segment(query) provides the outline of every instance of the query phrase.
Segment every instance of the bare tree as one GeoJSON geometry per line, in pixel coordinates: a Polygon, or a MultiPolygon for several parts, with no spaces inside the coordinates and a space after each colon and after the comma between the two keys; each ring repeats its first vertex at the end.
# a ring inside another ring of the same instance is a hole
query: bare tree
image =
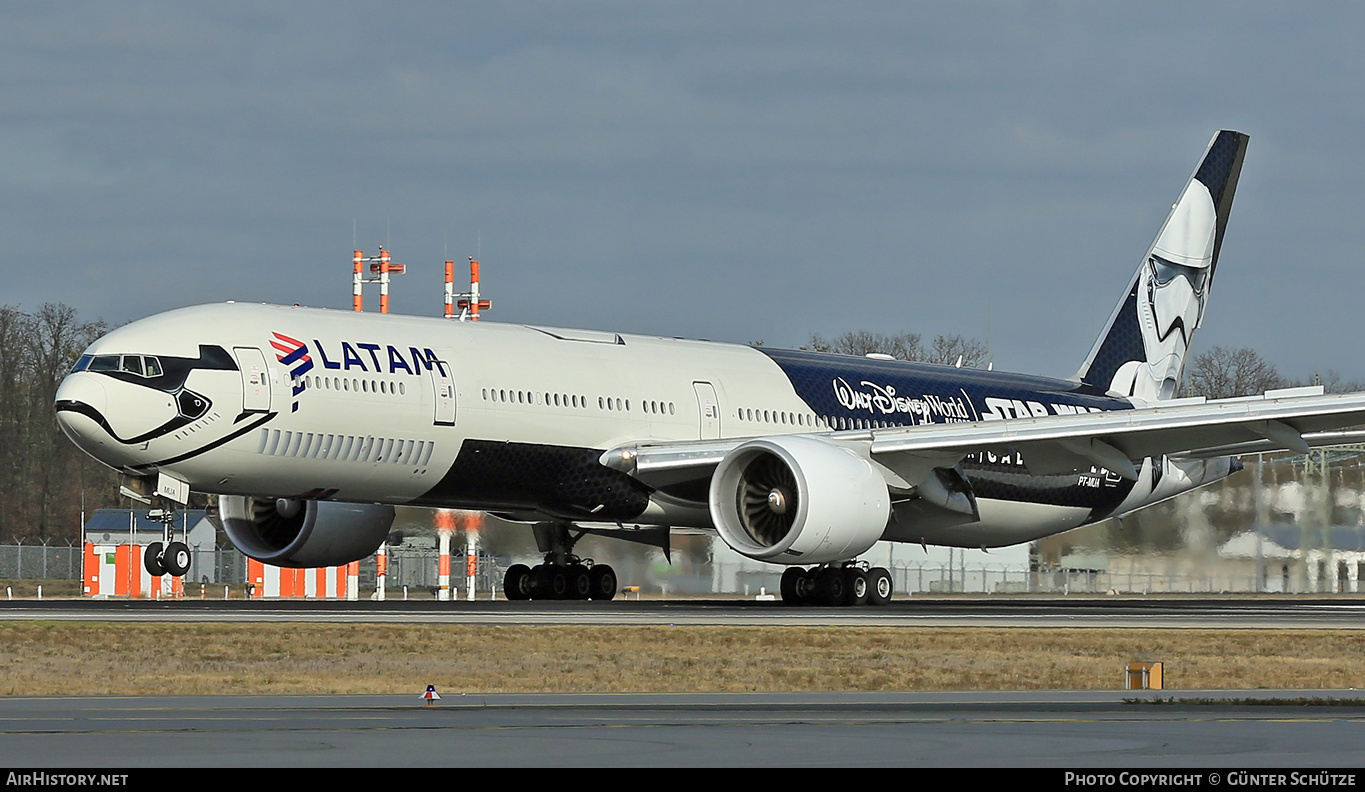
{"type": "Polygon", "coordinates": [[[62,435],[55,419],[53,403],[57,387],[83,349],[108,328],[102,322],[84,323],[70,306],[49,304],[30,314],[11,306],[0,307],[0,540],[46,538],[58,532],[75,539],[83,487],[89,492],[89,506],[115,505],[118,475],[77,449],[62,435]]]}
{"type": "Polygon", "coordinates": [[[925,354],[920,335],[915,333],[905,333],[890,335],[865,331],[850,331],[831,339],[826,339],[818,335],[812,335],[809,348],[815,351],[861,356],[871,353],[886,354],[902,360],[923,360],[925,354]]]}
{"type": "Polygon", "coordinates": [[[1246,348],[1234,349],[1217,345],[1207,352],[1197,355],[1192,361],[1186,376],[1183,391],[1185,395],[1206,397],[1212,399],[1258,394],[1270,389],[1281,387],[1287,384],[1273,365],[1252,349],[1246,348]]]}
{"type": "Polygon", "coordinates": [[[1306,383],[1297,381],[1286,384],[1294,386],[1303,385],[1321,385],[1326,393],[1338,394],[1365,391],[1365,383],[1354,380],[1347,381],[1343,379],[1341,374],[1336,369],[1329,369],[1324,372],[1319,373],[1306,383]]]}
{"type": "Polygon", "coordinates": [[[23,494],[21,483],[24,477],[26,460],[24,436],[27,425],[27,401],[25,391],[29,371],[26,338],[30,335],[32,319],[14,306],[1,306],[0,311],[0,537],[10,535],[18,515],[23,494]]]}
{"type": "Polygon", "coordinates": [[[988,350],[983,342],[958,335],[937,335],[927,347],[918,333],[905,333],[890,335],[865,331],[851,331],[831,339],[813,334],[808,348],[815,351],[855,355],[865,355],[871,353],[887,354],[901,360],[955,365],[960,358],[964,367],[979,368],[987,362],[988,350]]]}
{"type": "Polygon", "coordinates": [[[957,334],[949,336],[939,335],[935,337],[930,351],[925,361],[955,366],[960,359],[964,368],[981,368],[988,362],[989,352],[987,346],[979,340],[966,338],[957,334]]]}

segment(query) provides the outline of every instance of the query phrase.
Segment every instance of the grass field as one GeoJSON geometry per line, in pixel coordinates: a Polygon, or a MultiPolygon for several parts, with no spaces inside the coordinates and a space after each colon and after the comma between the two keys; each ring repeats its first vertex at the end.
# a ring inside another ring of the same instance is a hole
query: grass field
{"type": "Polygon", "coordinates": [[[518,692],[839,691],[965,689],[1121,689],[1125,664],[1132,660],[1162,660],[1166,689],[1365,689],[1365,632],[1318,630],[1107,630],[805,627],[581,626],[500,627],[451,625],[76,623],[0,622],[0,695],[419,693],[430,683],[445,693],[518,692]]]}

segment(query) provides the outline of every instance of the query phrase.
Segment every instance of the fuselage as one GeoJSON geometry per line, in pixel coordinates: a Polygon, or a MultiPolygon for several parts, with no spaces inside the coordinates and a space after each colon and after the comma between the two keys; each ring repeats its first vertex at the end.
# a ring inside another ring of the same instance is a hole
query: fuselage
{"type": "MultiPolygon", "coordinates": [[[[886,360],[624,334],[226,302],[177,310],[125,325],[93,343],[56,394],[59,422],[74,442],[102,462],[133,475],[168,474],[206,493],[481,509],[530,518],[711,528],[703,480],[655,488],[601,463],[604,452],[626,445],[804,434],[887,431],[927,423],[973,423],[1069,413],[1131,409],[1134,404],[1067,380],[886,360]]],[[[888,526],[885,539],[992,547],[1024,541],[1140,507],[1226,475],[1233,468],[1227,460],[1176,464],[1164,459],[1146,459],[1136,483],[1099,468],[1049,476],[1030,475],[1018,455],[982,452],[961,462],[979,503],[979,519],[968,525],[888,526]]]]}

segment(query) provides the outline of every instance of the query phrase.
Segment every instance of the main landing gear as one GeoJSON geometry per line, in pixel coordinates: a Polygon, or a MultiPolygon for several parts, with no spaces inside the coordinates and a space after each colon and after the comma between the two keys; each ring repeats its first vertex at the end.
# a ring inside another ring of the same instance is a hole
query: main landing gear
{"type": "Polygon", "coordinates": [[[504,579],[504,592],[508,600],[612,600],[617,592],[618,580],[612,567],[605,564],[597,564],[572,554],[573,546],[583,533],[574,536],[570,532],[571,525],[556,523],[537,523],[534,528],[538,544],[545,554],[545,563],[530,567],[523,564],[515,564],[507,570],[504,579]]]}
{"type": "Polygon", "coordinates": [[[832,606],[871,605],[885,605],[890,602],[893,589],[891,573],[883,567],[872,568],[857,562],[840,562],[809,569],[790,567],[784,573],[781,580],[781,595],[784,603],[832,606]]]}
{"type": "Polygon", "coordinates": [[[150,543],[145,549],[143,558],[146,571],[153,577],[157,577],[168,574],[175,577],[181,577],[187,573],[191,564],[191,556],[188,546],[183,542],[172,540],[173,512],[168,509],[153,509],[148,512],[149,519],[161,522],[163,526],[163,541],[150,543]]]}
{"type": "Polygon", "coordinates": [[[609,600],[615,597],[617,589],[617,580],[614,570],[607,564],[594,564],[572,557],[572,563],[562,565],[551,562],[530,567],[523,564],[515,564],[507,570],[504,579],[504,591],[508,600],[546,599],[563,600],[609,600]]]}

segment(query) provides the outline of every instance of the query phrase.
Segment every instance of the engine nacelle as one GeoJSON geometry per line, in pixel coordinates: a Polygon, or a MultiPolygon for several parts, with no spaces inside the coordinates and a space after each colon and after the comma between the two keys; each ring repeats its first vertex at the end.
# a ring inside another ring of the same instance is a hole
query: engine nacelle
{"type": "Polygon", "coordinates": [[[751,558],[774,563],[807,564],[851,559],[867,550],[882,537],[890,516],[890,500],[886,482],[871,462],[837,445],[811,437],[790,436],[760,439],[744,443],[729,453],[717,468],[710,483],[709,502],[711,517],[721,537],[732,549],[751,558]]]}
{"type": "Polygon", "coordinates": [[[395,516],[393,506],[237,496],[220,496],[219,511],[223,529],[235,547],[250,558],[276,566],[299,568],[338,566],[370,556],[387,537],[395,516]]]}

